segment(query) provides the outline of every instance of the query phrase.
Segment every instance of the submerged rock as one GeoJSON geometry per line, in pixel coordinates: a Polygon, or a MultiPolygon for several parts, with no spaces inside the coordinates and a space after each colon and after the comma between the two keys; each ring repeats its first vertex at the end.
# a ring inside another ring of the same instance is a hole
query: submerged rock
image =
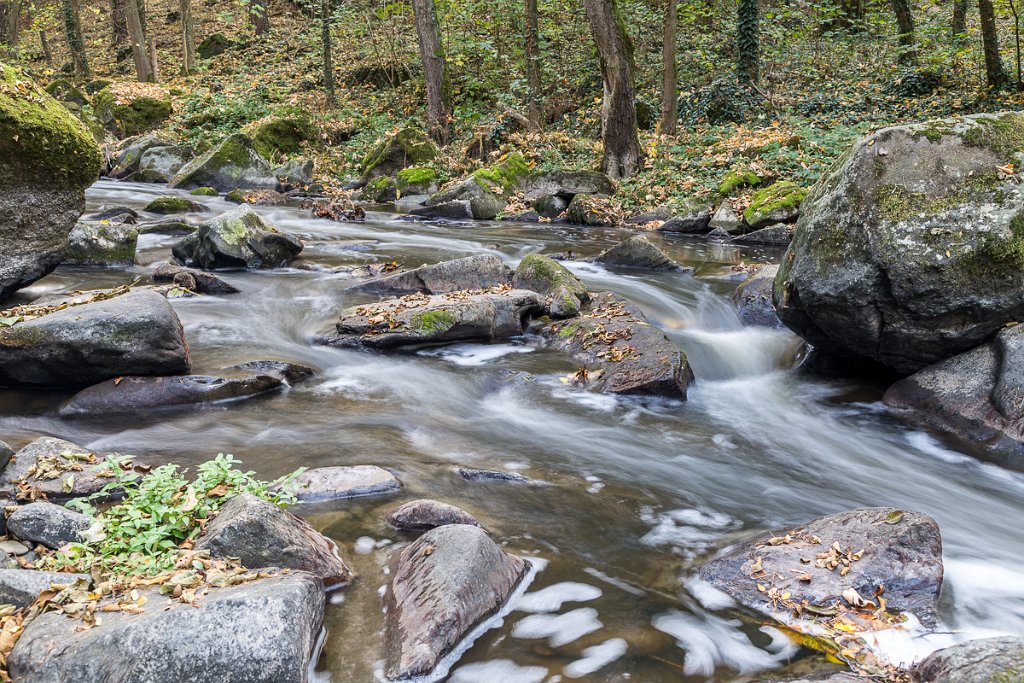
{"type": "Polygon", "coordinates": [[[590,301],[590,295],[584,283],[569,270],[551,258],[538,254],[529,254],[521,261],[514,274],[512,281],[513,288],[534,291],[544,297],[549,315],[555,319],[571,317],[579,314],[581,307],[590,301]]]}
{"type": "Polygon", "coordinates": [[[521,558],[504,552],[483,530],[474,526],[455,524],[432,529],[403,549],[394,552],[391,561],[391,576],[385,596],[385,674],[391,681],[431,674],[442,657],[450,652],[476,627],[501,609],[527,574],[530,565],[521,558]]]}
{"type": "Polygon", "coordinates": [[[276,189],[277,180],[269,163],[257,152],[251,139],[241,132],[230,136],[208,152],[191,161],[181,168],[171,181],[171,187],[185,189],[200,187],[212,187],[220,192],[229,192],[235,188],[252,189],[276,189]]]}
{"type": "Polygon", "coordinates": [[[739,318],[744,325],[760,326],[779,329],[784,327],[776,314],[772,298],[772,292],[773,282],[778,271],[778,265],[773,264],[760,267],[746,280],[739,286],[733,294],[733,301],[737,305],[739,318]]]}
{"type": "Polygon", "coordinates": [[[125,375],[160,375],[187,372],[190,368],[189,353],[180,321],[167,300],[155,291],[142,289],[131,291],[112,298],[75,305],[6,327],[0,327],[0,386],[82,386],[125,375]]]}
{"type": "Polygon", "coordinates": [[[489,254],[481,254],[422,266],[408,271],[387,274],[352,285],[349,289],[389,294],[405,294],[414,293],[437,294],[494,287],[510,283],[512,271],[496,256],[489,254]]]}
{"type": "Polygon", "coordinates": [[[0,569],[0,604],[9,604],[21,608],[31,605],[42,592],[49,589],[53,586],[67,586],[73,584],[77,581],[83,581],[88,585],[90,578],[87,574],[80,574],[22,569],[0,569]]]}
{"type": "Polygon", "coordinates": [[[0,474],[0,491],[13,497],[19,484],[50,500],[65,500],[95,494],[111,482],[111,469],[104,456],[71,442],[51,437],[40,437],[22,448],[0,474]]]}
{"type": "Polygon", "coordinates": [[[214,683],[305,683],[321,630],[325,600],[320,580],[305,572],[289,572],[224,588],[212,588],[192,605],[161,594],[158,587],[139,589],[146,600],[144,611],[134,613],[115,611],[103,613],[101,627],[81,631],[81,622],[58,612],[45,613],[30,622],[7,660],[13,679],[43,683],[64,683],[68,681],[103,681],[107,683],[180,683],[187,680],[214,683]]]}
{"type": "Polygon", "coordinates": [[[49,548],[56,549],[73,542],[79,542],[81,533],[91,526],[93,519],[88,516],[48,502],[37,502],[20,506],[7,516],[8,531],[21,540],[41,544],[49,548]]]}
{"type": "Polygon", "coordinates": [[[402,530],[415,530],[430,529],[441,526],[453,524],[461,524],[480,527],[480,523],[470,514],[458,507],[433,500],[423,499],[409,502],[402,505],[388,513],[386,520],[392,527],[402,530]]]}
{"type": "Polygon", "coordinates": [[[158,234],[176,236],[182,236],[191,234],[197,230],[199,225],[183,218],[173,217],[168,217],[160,219],[148,221],[143,221],[136,226],[140,234],[158,234]]]}
{"type": "Polygon", "coordinates": [[[63,263],[108,266],[134,264],[139,231],[136,226],[123,223],[107,223],[79,221],[68,235],[68,244],[63,263]]]}
{"type": "Polygon", "coordinates": [[[998,637],[970,641],[937,651],[917,665],[916,674],[920,683],[1013,683],[1024,680],[1024,639],[1013,637],[998,637]]]}
{"type": "Polygon", "coordinates": [[[489,470],[461,467],[457,467],[455,470],[462,479],[472,482],[504,482],[520,484],[546,486],[548,482],[532,479],[521,474],[504,470],[489,470]]]}
{"type": "Polygon", "coordinates": [[[683,271],[692,273],[693,269],[684,267],[674,261],[642,235],[635,235],[604,251],[593,260],[610,267],[636,268],[640,269],[664,271],[683,271]]]}
{"type": "Polygon", "coordinates": [[[395,476],[381,467],[369,465],[345,466],[325,467],[309,469],[301,473],[290,482],[289,488],[300,502],[307,503],[389,493],[401,489],[401,484],[395,476]]]}
{"type": "Polygon", "coordinates": [[[303,250],[303,244],[297,237],[279,230],[264,220],[248,206],[244,205],[236,209],[220,215],[201,225],[197,230],[174,245],[171,253],[179,263],[188,266],[194,265],[207,270],[239,268],[256,269],[278,268],[286,266],[303,250]]]}
{"type": "Polygon", "coordinates": [[[156,268],[151,277],[153,281],[159,283],[170,282],[195,292],[211,295],[239,293],[238,289],[212,274],[194,269],[186,268],[177,264],[164,263],[156,268]]]}

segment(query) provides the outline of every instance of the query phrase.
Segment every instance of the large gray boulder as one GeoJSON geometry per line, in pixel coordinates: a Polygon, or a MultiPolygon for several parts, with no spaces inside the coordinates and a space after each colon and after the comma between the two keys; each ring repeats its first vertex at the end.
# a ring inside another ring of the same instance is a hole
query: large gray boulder
{"type": "Polygon", "coordinates": [[[0,604],[9,604],[21,608],[31,605],[42,592],[54,586],[61,587],[73,584],[77,581],[85,581],[87,586],[91,578],[85,574],[80,574],[22,569],[0,569],[0,604]]]}
{"type": "Polygon", "coordinates": [[[568,203],[577,194],[613,195],[615,189],[611,179],[603,173],[595,171],[556,170],[532,175],[525,181],[523,189],[525,201],[531,202],[544,196],[558,196],[568,203]]]}
{"type": "Polygon", "coordinates": [[[212,187],[220,192],[225,193],[237,188],[248,189],[266,189],[273,190],[278,186],[273,167],[257,152],[251,139],[243,133],[237,133],[230,136],[212,149],[181,167],[170,183],[172,188],[191,189],[199,187],[212,187]]]}
{"type": "Polygon", "coordinates": [[[739,318],[745,325],[766,327],[778,329],[784,327],[776,314],[772,298],[773,283],[778,271],[778,265],[764,265],[759,268],[735,290],[732,297],[734,302],[737,306],[739,318]]]}
{"type": "MultiPolygon", "coordinates": [[[[520,557],[506,553],[479,527],[455,524],[432,529],[411,544],[393,554],[390,565],[390,579],[385,596],[385,673],[390,681],[429,675],[442,658],[456,647],[471,630],[502,608],[528,572],[529,564],[520,557]]],[[[437,671],[441,678],[446,672],[437,671]]]]}
{"type": "Polygon", "coordinates": [[[415,293],[438,294],[464,290],[473,290],[493,287],[510,283],[512,271],[499,257],[489,254],[480,254],[433,264],[424,265],[408,271],[387,274],[361,282],[348,288],[350,289],[396,295],[415,293]]]}
{"type": "Polygon", "coordinates": [[[98,178],[101,166],[101,157],[93,137],[78,119],[24,75],[0,63],[0,299],[50,273],[62,260],[69,234],[85,207],[84,190],[98,178]]]}
{"type": "Polygon", "coordinates": [[[514,288],[538,292],[544,299],[550,316],[557,319],[578,316],[582,306],[589,302],[590,295],[585,284],[569,270],[551,258],[538,254],[529,254],[521,261],[514,274],[512,284],[514,288]]]}
{"type": "Polygon", "coordinates": [[[160,375],[187,372],[190,368],[189,353],[180,321],[168,301],[153,290],[139,289],[110,298],[68,307],[0,329],[0,386],[82,386],[125,375],[160,375]]]}
{"type": "Polygon", "coordinates": [[[7,525],[9,532],[19,539],[44,545],[55,550],[69,543],[78,542],[81,534],[91,526],[93,519],[86,515],[49,502],[37,502],[20,506],[7,516],[7,525]]]}
{"type": "Polygon", "coordinates": [[[105,462],[106,454],[99,454],[71,442],[51,437],[40,437],[23,447],[0,473],[0,492],[14,498],[19,486],[51,501],[61,501],[95,494],[111,482],[110,466],[105,462]]]}
{"type": "Polygon", "coordinates": [[[240,268],[253,269],[267,269],[287,266],[303,249],[303,243],[292,234],[279,230],[261,217],[246,204],[220,215],[202,224],[198,229],[175,244],[172,248],[173,257],[184,266],[195,266],[207,270],[240,268]]]}
{"type": "Polygon", "coordinates": [[[813,187],[803,204],[795,236],[783,260],[773,291],[779,318],[818,349],[844,356],[866,358],[907,374],[987,341],[1006,323],[1024,317],[1024,190],[1013,170],[1020,168],[1019,155],[1024,149],[1024,113],[971,116],[883,129],[856,142],[840,162],[813,187]]]}
{"type": "Polygon", "coordinates": [[[127,178],[139,170],[139,165],[144,154],[151,149],[175,146],[174,142],[162,134],[154,132],[144,134],[126,139],[119,143],[117,150],[111,154],[111,168],[109,174],[111,178],[122,179],[127,178]]]}
{"type": "Polygon", "coordinates": [[[1024,639],[1013,637],[997,637],[970,641],[937,651],[917,665],[916,674],[920,683],[1017,683],[1024,680],[1024,639]]]}
{"type": "Polygon", "coordinates": [[[245,567],[252,569],[275,567],[303,570],[316,576],[326,584],[331,585],[349,581],[354,575],[341,558],[334,543],[311,527],[307,522],[274,504],[247,493],[233,498],[225,504],[195,545],[196,551],[207,550],[214,557],[237,557],[245,567]]]}
{"type": "Polygon", "coordinates": [[[425,206],[411,211],[412,215],[428,217],[453,218],[470,218],[478,220],[492,220],[502,211],[506,204],[501,195],[471,176],[432,195],[428,199],[425,206]],[[464,208],[468,208],[468,216],[461,213],[464,208]]]}
{"type": "Polygon", "coordinates": [[[81,622],[56,611],[40,615],[26,628],[7,660],[12,679],[37,683],[65,683],[69,681],[102,681],[106,683],[180,683],[187,680],[215,683],[305,683],[321,630],[325,600],[321,580],[305,572],[289,572],[224,588],[212,588],[193,605],[162,595],[157,587],[139,590],[147,600],[143,611],[136,613],[114,611],[102,613],[102,626],[81,630],[81,622]]]}

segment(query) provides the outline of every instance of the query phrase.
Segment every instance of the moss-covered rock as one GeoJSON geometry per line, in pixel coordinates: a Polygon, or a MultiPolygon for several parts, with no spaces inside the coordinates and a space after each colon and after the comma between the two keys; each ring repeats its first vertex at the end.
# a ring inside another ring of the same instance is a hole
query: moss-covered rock
{"type": "Polygon", "coordinates": [[[195,157],[194,149],[186,145],[169,145],[150,148],[143,152],[139,159],[138,168],[130,177],[131,181],[139,182],[162,183],[170,182],[176,174],[184,165],[195,157]]]}
{"type": "Polygon", "coordinates": [[[381,204],[394,202],[397,198],[397,193],[395,184],[395,180],[387,176],[379,176],[369,181],[360,191],[360,199],[367,202],[381,204]]]}
{"type": "Polygon", "coordinates": [[[121,179],[128,178],[139,170],[139,165],[144,154],[148,151],[155,148],[174,146],[174,142],[164,134],[154,132],[127,139],[115,146],[115,150],[111,154],[111,167],[109,174],[112,178],[121,179]]]}
{"type": "Polygon", "coordinates": [[[548,307],[548,313],[553,318],[567,318],[579,315],[582,306],[589,302],[590,295],[584,283],[569,270],[551,258],[538,254],[529,254],[521,261],[514,274],[512,284],[515,289],[523,289],[536,292],[544,297],[548,307]]]}
{"type": "Polygon", "coordinates": [[[748,206],[743,215],[745,221],[751,228],[755,230],[779,223],[787,223],[795,221],[799,214],[799,208],[807,193],[806,189],[790,181],[780,181],[754,193],[748,206]]]}
{"type": "Polygon", "coordinates": [[[621,216],[617,206],[609,197],[597,195],[576,194],[565,211],[565,218],[569,223],[588,226],[615,226],[621,222],[621,216]]]}
{"type": "Polygon", "coordinates": [[[61,104],[87,128],[95,141],[101,145],[107,140],[108,135],[104,128],[96,119],[92,112],[92,108],[88,105],[83,106],[74,102],[62,101],[61,104]]]}
{"type": "Polygon", "coordinates": [[[0,299],[50,272],[61,260],[68,235],[84,208],[84,190],[97,179],[101,166],[101,156],[96,143],[85,126],[67,110],[24,75],[0,63],[0,299]]]}
{"type": "Polygon", "coordinates": [[[760,185],[763,180],[760,175],[750,170],[735,168],[728,171],[722,178],[719,184],[718,193],[724,197],[730,196],[739,190],[760,185]]]}
{"type": "Polygon", "coordinates": [[[201,213],[210,211],[207,207],[197,202],[192,201],[180,196],[172,195],[168,195],[155,198],[143,209],[148,212],[160,214],[189,213],[201,213]]]}
{"type": "Polygon", "coordinates": [[[488,168],[476,170],[472,175],[473,179],[484,189],[496,195],[508,198],[518,189],[528,177],[530,172],[524,157],[518,153],[511,153],[499,162],[488,168]]]}
{"type": "Polygon", "coordinates": [[[234,42],[221,33],[214,33],[200,41],[196,49],[197,55],[202,59],[209,59],[222,53],[234,45],[234,42]]]}
{"type": "Polygon", "coordinates": [[[237,187],[236,189],[232,190],[225,195],[225,201],[236,204],[246,204],[246,191],[237,187]]]}
{"type": "Polygon", "coordinates": [[[89,103],[89,99],[83,91],[73,84],[69,79],[59,78],[50,82],[45,88],[46,92],[59,101],[64,102],[72,102],[81,106],[89,103]]]}
{"type": "Polygon", "coordinates": [[[165,89],[155,84],[114,82],[99,92],[93,97],[93,107],[97,118],[107,129],[121,137],[128,137],[156,128],[170,117],[172,110],[171,97],[165,89]]]}
{"type": "Polygon", "coordinates": [[[139,230],[133,225],[87,221],[79,221],[69,235],[68,246],[63,262],[80,265],[117,266],[134,264],[139,230]]]}
{"type": "Polygon", "coordinates": [[[172,254],[179,263],[208,270],[241,268],[252,269],[278,268],[288,265],[301,251],[304,244],[295,236],[280,230],[263,219],[248,206],[243,206],[209,220],[172,247],[172,254]]]}
{"type": "Polygon", "coordinates": [[[407,127],[380,140],[362,161],[362,174],[365,181],[383,175],[392,175],[404,168],[428,162],[436,158],[439,151],[436,145],[422,130],[412,127],[407,127]]]}
{"type": "Polygon", "coordinates": [[[396,188],[401,195],[420,194],[429,194],[437,190],[438,173],[432,168],[416,166],[398,171],[395,176],[396,188]]]}
{"type": "Polygon", "coordinates": [[[94,95],[112,83],[112,81],[105,79],[97,79],[92,81],[91,81],[84,86],[84,91],[89,95],[94,95]]]}
{"type": "Polygon", "coordinates": [[[217,190],[211,187],[198,187],[191,190],[190,193],[191,195],[200,196],[218,196],[217,190]]]}
{"type": "Polygon", "coordinates": [[[229,192],[235,188],[252,189],[274,189],[277,185],[277,180],[269,163],[257,152],[251,139],[246,135],[239,133],[228,137],[217,146],[182,167],[171,181],[171,187],[189,189],[197,187],[212,187],[221,192],[229,192]]]}
{"type": "Polygon", "coordinates": [[[287,156],[299,153],[302,148],[302,143],[314,138],[314,128],[308,117],[303,114],[272,116],[257,122],[246,128],[253,142],[255,148],[265,159],[276,159],[283,155],[287,156]]]}

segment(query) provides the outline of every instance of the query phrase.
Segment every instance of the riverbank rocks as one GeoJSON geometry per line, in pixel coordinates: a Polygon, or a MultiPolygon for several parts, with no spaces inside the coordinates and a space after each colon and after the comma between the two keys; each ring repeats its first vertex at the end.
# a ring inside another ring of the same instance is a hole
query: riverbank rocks
{"type": "Polygon", "coordinates": [[[937,651],[929,656],[915,668],[920,683],[1012,683],[1024,680],[1024,640],[1013,637],[998,637],[970,641],[937,651]]]}
{"type": "Polygon", "coordinates": [[[150,201],[143,210],[149,212],[163,215],[181,213],[206,213],[210,210],[203,204],[175,195],[157,197],[150,201]]]}
{"type": "Polygon", "coordinates": [[[737,244],[764,245],[783,246],[791,244],[795,230],[794,225],[782,224],[777,224],[732,238],[731,242],[737,244]]]}
{"type": "Polygon", "coordinates": [[[270,502],[247,493],[236,496],[226,503],[195,544],[195,551],[208,550],[213,557],[237,557],[246,568],[276,567],[302,570],[310,573],[331,585],[350,581],[354,575],[338,554],[335,544],[310,526],[306,521],[270,502]]]}
{"type": "Polygon", "coordinates": [[[62,106],[29,79],[10,67],[0,64],[0,299],[50,273],[61,261],[66,248],[68,235],[85,208],[84,190],[98,178],[101,165],[99,149],[88,130],[62,106]]]}
{"type": "Polygon", "coordinates": [[[318,342],[332,346],[385,350],[412,346],[460,341],[491,341],[522,335],[524,322],[528,315],[544,310],[544,302],[537,293],[503,286],[489,289],[456,292],[438,295],[415,294],[346,310],[332,332],[320,338],[318,342]]]}
{"type": "Polygon", "coordinates": [[[308,503],[390,493],[401,489],[401,484],[395,476],[381,467],[369,465],[312,468],[306,470],[291,480],[289,487],[299,502],[308,503]]]}
{"type": "Polygon", "coordinates": [[[163,296],[151,290],[139,289],[112,297],[74,305],[75,299],[65,308],[0,328],[0,386],[82,386],[125,375],[166,375],[187,372],[191,364],[182,326],[172,307],[163,296]]]}
{"type": "Polygon", "coordinates": [[[1024,462],[1024,337],[1024,327],[1016,325],[1003,330],[990,342],[926,368],[893,384],[884,395],[885,404],[895,409],[906,411],[915,419],[973,442],[985,445],[1016,462],[1024,462]]]}
{"type": "Polygon", "coordinates": [[[428,198],[424,207],[412,211],[412,215],[442,217],[465,217],[480,220],[493,220],[503,210],[512,194],[518,189],[529,175],[529,170],[525,160],[521,154],[514,153],[488,168],[475,171],[468,177],[444,188],[428,198]],[[469,216],[459,215],[468,207],[469,216]]]}
{"type": "Polygon", "coordinates": [[[139,231],[134,225],[123,223],[78,221],[68,236],[68,245],[62,262],[71,264],[107,266],[134,265],[139,231]]]}
{"type": "Polygon", "coordinates": [[[1004,172],[1024,150],[1024,113],[970,116],[884,129],[855,143],[848,155],[813,187],[802,206],[795,237],[784,258],[775,285],[775,303],[781,320],[817,348],[834,354],[870,359],[905,375],[989,340],[1006,322],[1024,319],[1024,297],[1020,296],[1024,269],[1024,190],[1017,178],[1004,172]]]}
{"type": "Polygon", "coordinates": [[[609,176],[597,171],[585,171],[557,170],[530,175],[523,186],[524,198],[527,202],[534,202],[542,197],[549,196],[556,196],[568,204],[576,194],[607,195],[614,195],[615,187],[609,176]]]}
{"type": "Polygon", "coordinates": [[[177,264],[163,263],[157,267],[151,275],[151,279],[156,283],[172,282],[176,285],[198,293],[212,295],[229,294],[238,293],[240,290],[216,276],[206,272],[184,267],[177,264]]]}
{"type": "Polygon", "coordinates": [[[691,234],[702,233],[708,231],[712,215],[707,203],[694,201],[686,204],[680,211],[660,225],[658,231],[665,232],[691,234]]]}
{"type": "MultiPolygon", "coordinates": [[[[943,580],[942,545],[937,523],[925,514],[893,508],[882,507],[858,509],[829,516],[774,533],[763,534],[740,544],[702,566],[697,575],[744,606],[771,616],[789,626],[799,625],[814,638],[827,639],[830,634],[813,629],[817,614],[842,613],[856,619],[856,608],[872,601],[877,610],[880,596],[889,612],[911,612],[926,625],[936,624],[936,606],[943,580]],[[804,606],[796,612],[802,616],[792,617],[795,606],[804,606]]],[[[871,625],[855,621],[859,630],[871,630],[871,625]]]]}
{"type": "Polygon", "coordinates": [[[428,162],[436,158],[439,152],[437,145],[420,128],[406,127],[380,140],[372,150],[362,159],[362,175],[364,183],[377,177],[394,175],[398,170],[428,162]]]}
{"type": "Polygon", "coordinates": [[[573,383],[597,392],[633,395],[663,396],[685,399],[687,388],[694,378],[685,356],[660,329],[654,327],[634,304],[609,292],[591,294],[591,301],[577,317],[552,323],[542,323],[530,329],[542,336],[551,347],[567,351],[583,368],[572,379],[573,383]]]}
{"type": "Polygon", "coordinates": [[[88,516],[48,502],[34,502],[17,508],[7,516],[7,530],[20,540],[41,544],[49,548],[55,549],[80,540],[80,535],[92,525],[93,519],[88,516]]]}
{"type": "Polygon", "coordinates": [[[390,681],[427,675],[433,671],[441,659],[455,648],[472,630],[501,609],[528,573],[529,564],[521,558],[504,552],[483,530],[474,526],[455,524],[432,529],[411,544],[393,554],[390,565],[391,577],[385,595],[385,674],[390,681]]]}
{"type": "Polygon", "coordinates": [[[110,167],[108,175],[116,179],[126,179],[139,170],[139,165],[144,154],[151,149],[175,146],[174,142],[162,134],[153,132],[126,139],[114,145],[107,145],[106,149],[116,149],[110,155],[110,167]]]}
{"type": "Polygon", "coordinates": [[[49,590],[53,586],[68,586],[73,584],[77,581],[84,581],[87,586],[90,582],[90,577],[85,574],[79,574],[31,570],[27,569],[0,569],[0,604],[8,604],[20,608],[29,607],[43,591],[49,590]]]}
{"type": "Polygon", "coordinates": [[[109,131],[122,138],[137,135],[157,127],[171,116],[172,110],[171,96],[167,90],[155,83],[125,83],[115,82],[105,87],[93,96],[92,105],[97,120],[109,131]]]}
{"type": "Polygon", "coordinates": [[[246,189],[275,189],[278,184],[271,165],[257,152],[251,139],[244,134],[238,133],[228,137],[215,147],[181,167],[170,183],[172,188],[189,189],[200,187],[212,187],[218,191],[225,193],[237,188],[246,189]]]}
{"type": "Polygon", "coordinates": [[[470,514],[458,507],[433,500],[422,499],[406,503],[388,513],[386,519],[389,525],[400,530],[423,530],[451,524],[460,524],[481,527],[480,523],[470,514]]]}
{"type": "Polygon", "coordinates": [[[600,195],[576,194],[565,210],[565,218],[568,223],[579,225],[595,227],[608,227],[618,225],[620,217],[616,207],[610,197],[600,195]]]}
{"type": "Polygon", "coordinates": [[[250,269],[267,269],[287,266],[303,249],[303,244],[297,237],[279,230],[261,217],[248,206],[244,205],[236,209],[220,215],[204,223],[193,233],[187,236],[172,247],[172,254],[180,264],[209,270],[243,268],[250,269]]]}
{"type": "Polygon", "coordinates": [[[82,622],[57,611],[41,614],[28,625],[7,659],[12,679],[45,683],[62,683],[68,681],[104,681],[108,683],[176,683],[199,680],[209,683],[305,683],[321,630],[325,600],[321,581],[306,572],[281,573],[224,588],[211,587],[194,605],[161,594],[158,587],[139,589],[146,599],[145,608],[137,612],[111,611],[102,613],[102,626],[81,630],[82,622]]]}
{"type": "Polygon", "coordinates": [[[692,273],[694,269],[683,267],[668,256],[643,235],[635,235],[615,245],[599,254],[594,261],[612,268],[633,268],[660,271],[680,271],[692,273]]]}
{"type": "Polygon", "coordinates": [[[749,204],[743,214],[744,221],[751,230],[758,230],[775,224],[795,222],[799,215],[799,207],[807,194],[807,190],[790,181],[780,181],[754,193],[749,204]]]}
{"type": "Polygon", "coordinates": [[[71,442],[51,437],[40,437],[19,450],[9,464],[0,473],[0,492],[9,493],[12,497],[20,485],[30,492],[42,495],[53,502],[92,495],[110,483],[110,469],[103,454],[98,454],[71,442]]]}
{"type": "Polygon", "coordinates": [[[283,155],[292,155],[301,152],[303,143],[316,137],[316,132],[308,116],[300,112],[291,114],[274,116],[270,116],[255,122],[246,128],[253,141],[255,149],[266,159],[272,159],[279,158],[283,155]]]}
{"type": "Polygon", "coordinates": [[[773,264],[761,266],[734,291],[732,298],[737,307],[740,320],[745,325],[766,327],[778,329],[784,327],[776,314],[772,298],[773,283],[778,271],[778,266],[773,264]]]}
{"type": "Polygon", "coordinates": [[[152,147],[143,152],[139,159],[137,170],[128,178],[134,182],[155,183],[169,183],[185,164],[195,158],[195,151],[187,145],[168,145],[152,147]]]}
{"type": "Polygon", "coordinates": [[[514,274],[512,284],[513,288],[534,291],[543,296],[548,313],[553,318],[558,319],[572,317],[579,314],[581,307],[590,300],[590,295],[584,283],[569,270],[551,258],[538,254],[529,254],[521,261],[514,274]]]}
{"type": "Polygon", "coordinates": [[[733,208],[731,200],[725,199],[719,206],[713,214],[708,224],[709,229],[713,231],[719,231],[725,235],[737,234],[743,232],[744,226],[742,221],[733,208]]]}
{"type": "Polygon", "coordinates": [[[499,257],[489,254],[480,254],[467,257],[421,266],[411,270],[383,275],[352,285],[349,289],[387,294],[408,294],[412,293],[439,294],[463,290],[483,289],[508,284],[511,279],[512,271],[499,257]]]}

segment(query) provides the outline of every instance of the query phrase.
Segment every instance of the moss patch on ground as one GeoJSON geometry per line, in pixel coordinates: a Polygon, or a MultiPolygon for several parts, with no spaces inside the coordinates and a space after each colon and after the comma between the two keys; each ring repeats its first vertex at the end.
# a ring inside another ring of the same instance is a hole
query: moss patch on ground
{"type": "Polygon", "coordinates": [[[152,84],[139,84],[113,83],[97,93],[93,99],[93,106],[98,120],[105,126],[112,129],[123,137],[129,137],[158,127],[169,118],[172,112],[171,96],[160,87],[152,84]]]}

